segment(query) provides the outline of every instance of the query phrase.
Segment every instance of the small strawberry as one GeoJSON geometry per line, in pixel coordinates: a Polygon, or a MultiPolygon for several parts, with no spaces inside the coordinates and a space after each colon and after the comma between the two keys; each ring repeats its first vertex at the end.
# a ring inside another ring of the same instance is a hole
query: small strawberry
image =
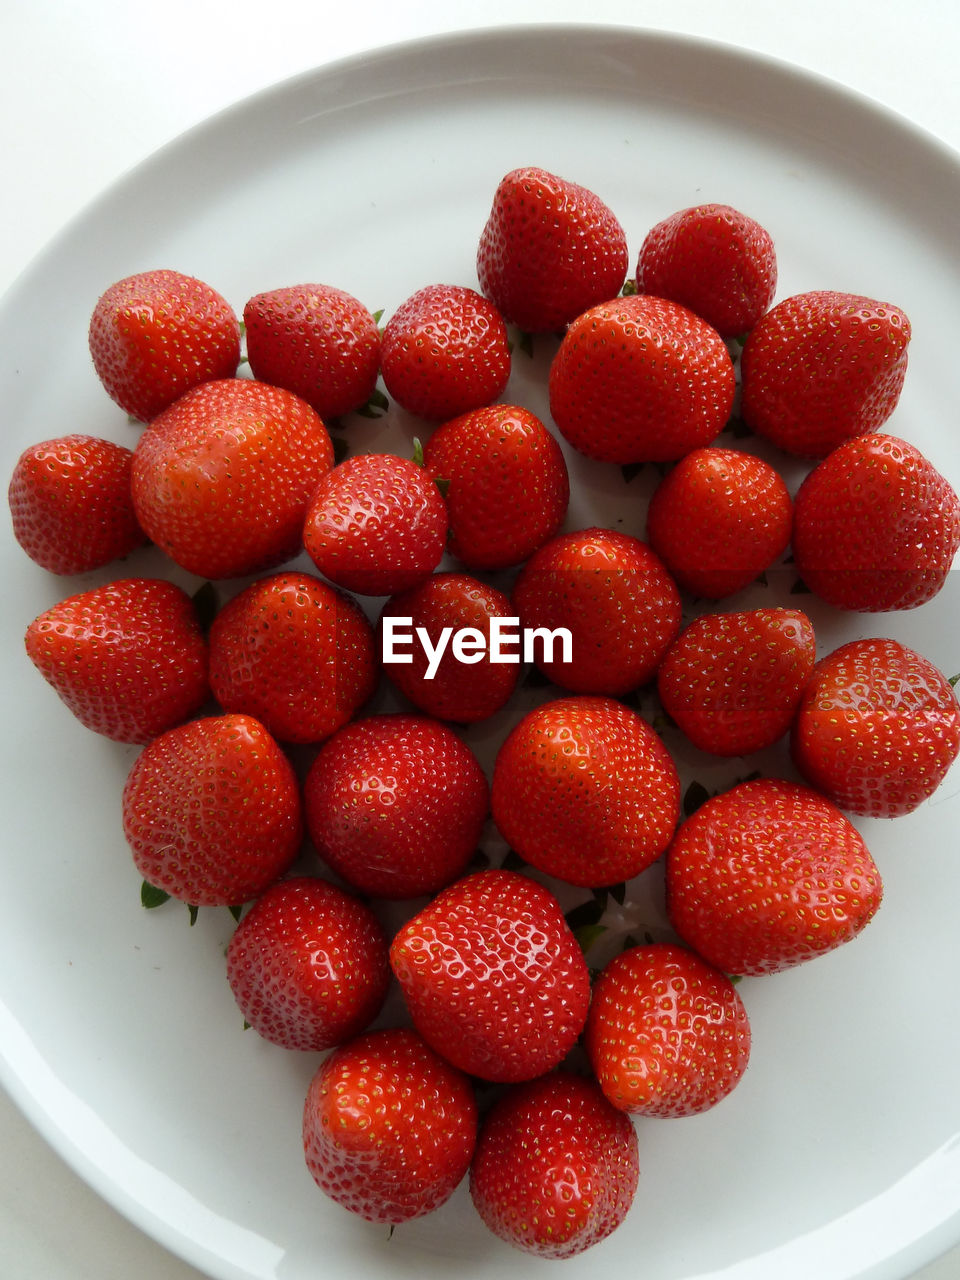
{"type": "Polygon", "coordinates": [[[223,297],[204,282],[176,271],[156,270],[129,276],[110,286],[97,302],[89,325],[89,345],[94,367],[109,396],[129,415],[148,423],[188,390],[207,380],[232,378],[240,360],[240,328],[235,314],[223,297]]]}
{"type": "Polygon", "coordinates": [[[758,975],[780,971],[827,953],[857,936],[877,912],[882,896],[881,877],[860,834],[835,806],[811,788],[780,780],[767,778],[744,782],[708,800],[682,824],[666,856],[667,907],[672,924],[681,938],[709,963],[729,974],[758,975]]]}
{"type": "Polygon", "coordinates": [[[529,333],[560,331],[585,310],[618,294],[629,266],[626,234],[614,214],[596,194],[584,187],[536,167],[512,170],[499,183],[478,247],[477,270],[481,291],[496,304],[506,319],[529,333]]]}
{"type": "Polygon", "coordinates": [[[658,692],[665,711],[694,745],[704,751],[723,756],[744,755],[770,747],[788,732],[816,658],[816,643],[812,625],[803,612],[781,608],[772,608],[725,614],[705,614],[694,619],[671,645],[658,671],[658,692]]]}
{"type": "Polygon", "coordinates": [[[399,307],[384,328],[381,349],[381,372],[387,391],[407,412],[432,421],[443,421],[494,402],[505,388],[510,374],[510,352],[505,322],[493,304],[472,289],[453,285],[431,285],[416,292],[399,307]]]}
{"type": "Polygon", "coordinates": [[[897,405],[904,380],[912,326],[901,308],[862,296],[832,291],[815,291],[789,297],[770,310],[753,329],[742,352],[742,417],[749,427],[790,454],[821,458],[847,439],[879,430],[897,405]]]}
{"type": "Polygon", "coordinates": [[[444,486],[450,521],[449,551],[469,568],[492,571],[520,564],[557,532],[566,514],[569,497],[569,479],[563,453],[556,441],[537,416],[520,406],[492,405],[445,422],[433,433],[424,450],[424,464],[429,474],[444,486]]]}
{"type": "Polygon", "coordinates": [[[894,639],[870,638],[850,641],[819,660],[804,691],[792,730],[791,747],[795,764],[806,779],[843,810],[874,817],[894,817],[911,812],[934,793],[960,752],[960,710],[952,685],[929,660],[894,639]]]}
{"type": "Polygon", "coordinates": [[[660,482],[648,506],[646,533],[650,546],[663,561],[681,588],[700,598],[719,599],[743,589],[778,560],[789,544],[792,525],[792,502],[785,481],[770,464],[753,455],[722,447],[706,447],[689,452],[660,482]]]}
{"type": "Polygon", "coordinates": [[[260,894],[289,867],[298,850],[302,833],[299,786],[294,771],[278,745],[257,720],[240,714],[200,718],[162,733],[143,749],[129,773],[123,792],[123,828],[137,868],[148,883],[183,901],[196,905],[239,905],[260,894]]]}
{"type": "Polygon", "coordinates": [[[873,612],[915,608],[934,597],[943,587],[960,543],[960,499],[951,485],[915,446],[887,434],[867,434],[841,444],[809,473],[795,496],[793,546],[796,568],[809,589],[836,608],[873,612]]]}
{"type": "Polygon", "coordinates": [[[368,906],[326,880],[301,876],[273,883],[241,920],[228,945],[226,957],[228,983],[247,1024],[272,1043],[291,1050],[320,1051],[340,1044],[363,1031],[378,1013],[386,995],[390,976],[387,941],[382,927],[368,906]]]}
{"type": "Polygon", "coordinates": [[[375,596],[390,595],[410,588],[430,575],[443,555],[448,526],[446,506],[436,485],[417,462],[392,455],[375,453],[348,457],[322,478],[312,494],[303,529],[303,541],[310,558],[325,577],[348,591],[375,596]]]}
{"type": "Polygon", "coordinates": [[[143,744],[194,714],[209,699],[207,643],[192,601],[181,588],[162,579],[126,578],[69,597],[46,610],[30,624],[25,637],[26,650],[33,663],[71,711],[87,728],[119,742],[143,744]]]}
{"type": "Polygon", "coordinates": [[[587,1054],[605,1096],[618,1108],[632,1114],[662,1117],[688,1116],[712,1108],[732,1091],[744,1074],[749,1062],[751,1035],[746,1008],[731,980],[685,947],[665,943],[628,947],[605,966],[595,984],[585,1035],[587,1054]]]}
{"type": "Polygon", "coordinates": [[[471,1082],[407,1028],[390,1028],[366,1033],[333,1050],[314,1075],[305,1098],[302,1133],[306,1165],[319,1188],[344,1208],[374,1223],[401,1223],[431,1212],[447,1201],[467,1173],[476,1142],[477,1110],[471,1082]]]}
{"type": "Polygon", "coordinates": [[[414,1024],[425,1040],[461,1070],[486,1080],[507,1082],[530,1079],[555,1067],[569,1052],[584,1026],[589,1000],[589,975],[583,954],[564,918],[559,902],[549,890],[523,875],[497,868],[470,874],[442,891],[395,935],[389,957],[414,1024]]]}
{"type": "Polygon", "coordinates": [[[656,860],[668,846],[679,816],[679,782],[676,767],[653,728],[637,714],[611,698],[575,697],[546,702],[522,718],[502,743],[495,762],[491,798],[494,821],[505,839],[527,862],[559,880],[586,887],[608,886],[630,879],[656,860]]]}
{"type": "Polygon", "coordinates": [[[179,566],[196,575],[212,579],[242,577],[277,565],[299,552],[306,509],[317,483],[333,464],[333,447],[323,422],[307,404],[291,393],[247,378],[206,382],[181,398],[151,423],[136,445],[132,471],[132,491],[136,511],[143,529],[179,566]]]}
{"type": "Polygon", "coordinates": [[[768,232],[752,218],[725,204],[705,204],[681,210],[656,224],[647,235],[640,250],[636,278],[638,292],[667,298],[692,310],[727,339],[750,331],[772,304],[777,282],[777,265],[774,244],[768,232]]]}
{"type": "Polygon", "coordinates": [[[373,716],[345,726],[322,747],[309,770],[303,787],[307,829],[321,857],[341,877],[364,894],[395,900],[434,893],[461,875],[475,852],[489,806],[489,784],[475,756],[450,728],[425,716],[398,713],[373,716]]]}
{"type": "Polygon", "coordinates": [[[258,294],[247,302],[243,312],[248,360],[255,379],[290,390],[311,405],[324,420],[337,418],[366,404],[375,388],[379,370],[380,334],[376,319],[362,303],[342,289],[318,284],[301,284],[258,294]]]}
{"type": "Polygon", "coordinates": [[[634,1124],[608,1102],[594,1081],[562,1069],[528,1082],[512,1085],[494,1104],[483,1121],[470,1171],[470,1193],[480,1217],[495,1234],[517,1248],[542,1258],[570,1258],[604,1239],[623,1222],[634,1199],[639,1177],[638,1144],[634,1124]]]}
{"type": "Polygon", "coordinates": [[[565,440],[586,456],[597,460],[624,464],[647,461],[670,461],[711,442],[725,426],[733,406],[735,378],[731,357],[720,335],[699,316],[672,301],[636,294],[602,303],[581,314],[570,326],[551,365],[549,376],[550,412],[565,440]]]}

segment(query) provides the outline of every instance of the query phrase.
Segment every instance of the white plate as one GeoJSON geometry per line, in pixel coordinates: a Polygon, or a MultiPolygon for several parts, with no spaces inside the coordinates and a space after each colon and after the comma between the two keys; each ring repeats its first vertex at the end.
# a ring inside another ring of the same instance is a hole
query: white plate
{"type": "MultiPolygon", "coordinates": [[[[474,282],[475,245],[498,177],[517,164],[537,164],[592,186],[620,214],[634,255],[648,226],[674,209],[709,198],[739,205],[774,233],[781,265],[780,295],[825,286],[886,297],[905,307],[915,326],[908,383],[890,429],[915,441],[956,484],[960,481],[960,367],[955,357],[960,169],[955,156],[875,106],[786,67],[690,40],[624,31],[537,28],[424,42],[322,69],[229,110],[153,157],[72,224],[7,296],[0,311],[5,474],[28,442],[75,430],[131,441],[135,432],[101,392],[87,359],[86,323],[97,294],[117,277],[159,265],[201,275],[240,308],[253,292],[306,279],[335,283],[388,312],[423,283],[474,282]]],[[[233,924],[227,911],[204,911],[193,931],[176,905],[147,915],[119,826],[119,791],[136,751],[100,740],[77,725],[30,667],[21,648],[26,623],[53,600],[118,572],[59,581],[33,566],[5,533],[3,638],[5,878],[0,907],[0,1045],[3,1083],[61,1154],[110,1201],[165,1245],[215,1277],[296,1280],[364,1274],[498,1276],[540,1266],[492,1238],[475,1218],[464,1186],[441,1212],[392,1233],[354,1219],[321,1197],[302,1164],[299,1129],[302,1095],[319,1058],[287,1054],[245,1034],[223,978],[223,950],[233,924]]],[[[886,880],[886,905],[857,943],[792,972],[741,984],[754,1029],[754,1060],[739,1090],[710,1114],[686,1120],[641,1123],[641,1188],[627,1224],[599,1248],[565,1265],[564,1276],[643,1276],[645,1280],[840,1280],[902,1277],[960,1238],[960,1128],[956,831],[960,812],[956,772],[921,811],[892,823],[859,821],[886,880]]],[[[890,632],[923,651],[950,675],[960,670],[957,590],[952,580],[936,602],[901,618],[840,618],[805,596],[824,652],[854,634],[890,632]]],[[[600,520],[643,534],[643,498],[652,482],[572,459],[577,495],[570,525],[600,520]]],[[[542,383],[551,344],[542,340],[532,364],[519,355],[510,395],[546,412],[542,383]]],[[[414,424],[397,414],[389,423],[353,426],[354,448],[407,448],[414,424]]],[[[673,740],[684,775],[719,786],[758,762],[711,767],[673,740]]],[[[661,928],[656,871],[635,895],[653,930],[661,928]]],[[[505,719],[473,736],[488,762],[505,719]]],[[[145,551],[121,571],[164,571],[159,555],[145,551]]],[[[769,590],[753,589],[736,602],[773,600],[789,572],[769,590]]],[[[781,750],[760,762],[769,771],[789,768],[781,750]]]]}

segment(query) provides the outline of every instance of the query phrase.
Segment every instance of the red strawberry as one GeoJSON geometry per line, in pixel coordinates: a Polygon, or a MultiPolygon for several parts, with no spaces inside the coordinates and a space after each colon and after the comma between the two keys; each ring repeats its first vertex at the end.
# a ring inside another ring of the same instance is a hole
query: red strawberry
{"type": "Polygon", "coordinates": [[[434,432],[424,449],[424,464],[431,477],[444,483],[450,523],[449,551],[468,567],[481,570],[497,570],[520,564],[557,532],[565,516],[569,497],[569,477],[561,448],[537,416],[517,405],[492,405],[447,421],[434,432]]]}
{"type": "Polygon", "coordinates": [[[792,757],[804,777],[838,806],[853,813],[891,818],[913,811],[937,789],[960,752],[960,710],[952,685],[930,661],[894,639],[870,638],[847,642],[817,663],[800,703],[791,738],[792,757]]]}
{"type": "Polygon", "coordinates": [[[526,715],[507,736],[496,757],[491,796],[493,817],[502,835],[525,860],[551,876],[586,888],[613,885],[637,875],[664,852],[674,832],[679,815],[679,779],[673,762],[654,730],[640,716],[611,698],[575,697],[547,702],[526,715]]]}
{"type": "Polygon", "coordinates": [[[614,215],[598,196],[586,188],[536,167],[512,170],[499,183],[478,247],[477,270],[481,291],[495,303],[506,319],[529,333],[559,331],[589,307],[615,296],[622,287],[629,263],[625,232],[614,215]]]}
{"type": "Polygon", "coordinates": [[[671,572],[680,587],[699,597],[716,600],[741,590],[779,559],[789,544],[792,524],[792,502],[785,482],[773,467],[754,455],[719,447],[706,447],[687,454],[660,482],[648,506],[646,534],[650,545],[671,572]]]}
{"type": "Polygon", "coordinates": [[[413,1031],[401,1027],[369,1032],[334,1050],[317,1071],[308,1088],[303,1115],[303,1143],[307,1167],[320,1188],[340,1205],[367,1220],[379,1223],[401,1223],[435,1210],[450,1197],[467,1172],[476,1142],[477,1110],[470,1080],[431,1050],[413,1031]]]}
{"type": "Polygon", "coordinates": [[[302,832],[299,786],[292,767],[277,744],[257,720],[240,714],[201,718],[167,731],[145,747],[130,770],[123,794],[123,828],[137,867],[146,881],[176,898],[195,905],[238,905],[260,894],[289,867],[300,845],[302,832]]]}
{"type": "Polygon", "coordinates": [[[318,483],[307,512],[302,536],[307,551],[320,573],[346,590],[369,595],[390,595],[410,588],[431,574],[443,555],[447,530],[447,512],[440,492],[422,467],[411,460],[387,454],[366,454],[345,459],[318,483]]]}
{"type": "Polygon", "coordinates": [[[375,691],[377,672],[371,625],[355,601],[308,573],[284,572],[255,581],[226,604],[214,620],[210,632],[210,682],[215,696],[224,710],[255,716],[279,740],[293,743],[320,742],[346,723],[375,691]]]}
{"type": "Polygon", "coordinates": [[[159,579],[126,578],[69,597],[39,615],[28,627],[25,639],[28,656],[72,712],[88,728],[116,741],[143,744],[194,714],[209,698],[207,645],[192,600],[175,584],[159,579]]]}
{"type": "Polygon", "coordinates": [[[613,1105],[631,1114],[662,1117],[688,1116],[708,1110],[728,1095],[739,1082],[748,1066],[751,1036],[746,1007],[730,979],[686,948],[667,943],[630,947],[608,963],[595,983],[585,1035],[586,1050],[603,1092],[613,1105]]]}
{"type": "Polygon", "coordinates": [[[647,545],[628,535],[611,530],[592,528],[554,537],[529,560],[515,584],[511,597],[524,628],[551,631],[564,627],[571,635],[567,654],[555,640],[551,657],[539,642],[534,647],[536,665],[555,683],[574,692],[622,695],[649,681],[681,625],[681,602],[678,588],[660,560],[647,545]]]}
{"type": "Polygon", "coordinates": [[[459,877],[474,854],[489,807],[489,786],[475,755],[447,726],[421,715],[384,714],[357,721],[343,728],[323,746],[308,772],[304,786],[305,814],[309,833],[322,859],[350,884],[367,895],[395,899],[433,893],[459,877]]]}
{"type": "Polygon", "coordinates": [[[385,673],[398,690],[420,710],[436,718],[465,724],[485,719],[503,708],[516,687],[520,669],[517,659],[521,657],[515,613],[506,594],[466,574],[436,573],[411,590],[392,597],[383,607],[378,625],[378,637],[385,673]],[[450,637],[465,629],[472,629],[482,645],[466,664],[456,653],[450,637]],[[493,662],[489,654],[494,643],[499,643],[504,660],[493,662]]]}
{"type": "Polygon", "coordinates": [[[951,485],[914,446],[892,435],[868,434],[842,444],[809,473],[795,496],[793,546],[796,567],[808,588],[836,608],[865,611],[883,611],[914,608],[933,598],[944,585],[960,543],[960,499],[951,485]]]}
{"type": "Polygon", "coordinates": [[[668,298],[692,310],[726,338],[738,336],[752,329],[772,303],[776,287],[777,267],[774,244],[768,232],[755,220],[726,204],[706,204],[680,210],[654,226],[645,238],[639,254],[636,278],[638,292],[668,298]]]}
{"type": "Polygon", "coordinates": [[[497,309],[473,289],[452,285],[432,285],[417,291],[399,307],[384,328],[381,350],[381,372],[388,393],[408,412],[432,421],[442,421],[491,403],[503,392],[510,374],[510,353],[505,323],[497,309]]]}
{"type": "Polygon", "coordinates": [[[667,300],[641,294],[604,302],[583,313],[571,325],[551,365],[549,377],[550,411],[560,432],[578,451],[595,460],[619,463],[673,460],[712,441],[727,423],[733,405],[735,378],[731,356],[718,333],[691,311],[667,300]]]}
{"type": "Polygon", "coordinates": [[[290,390],[311,405],[323,419],[337,418],[366,404],[375,389],[379,369],[380,335],[376,319],[362,303],[342,289],[318,284],[302,284],[261,293],[248,300],[244,310],[247,355],[254,378],[290,390]]]}
{"type": "Polygon", "coordinates": [[[767,313],[751,332],[741,356],[743,420],[756,432],[789,453],[807,457],[823,457],[843,441],[879,429],[897,405],[904,380],[911,329],[907,316],[896,306],[861,296],[832,291],[816,291],[788,297],[767,313]]]}
{"type": "Polygon", "coordinates": [[[57,574],[77,574],[92,570],[124,557],[147,541],[135,515],[130,490],[132,452],[118,444],[86,435],[76,434],[36,443],[22,453],[14,469],[8,492],[14,535],[26,554],[44,569],[57,574]]]}
{"type": "Polygon", "coordinates": [[[489,1081],[508,1082],[534,1078],[557,1065],[573,1046],[584,1025],[589,1001],[589,975],[583,955],[563,916],[559,902],[545,887],[515,872],[493,869],[470,874],[442,891],[395,935],[389,957],[417,1031],[459,1069],[489,1081]]]}
{"type": "Polygon", "coordinates": [[[240,359],[240,330],[236,316],[224,298],[204,282],[176,271],[156,270],[129,276],[112,285],[97,301],[89,327],[89,345],[94,367],[109,396],[134,418],[148,422],[186,392],[203,381],[233,377],[240,359]]]}
{"type": "Polygon", "coordinates": [[[181,567],[203,578],[241,577],[280,564],[300,550],[303,522],[314,488],[333,463],[333,446],[317,413],[292,393],[247,378],[204,383],[184,396],[152,422],[136,446],[132,474],[134,506],[144,531],[181,567]]]}
{"type": "Polygon", "coordinates": [[[806,787],[774,778],[744,782],[706,801],[680,828],[667,854],[667,904],[671,922],[681,938],[711,964],[729,974],[754,975],[777,972],[822,955],[859,935],[881,905],[882,879],[861,836],[837,808],[818,793],[806,787]]]}
{"type": "Polygon", "coordinates": [[[390,977],[387,942],[382,927],[369,907],[331,883],[317,878],[296,877],[276,883],[266,890],[240,922],[229,942],[226,955],[228,982],[246,1022],[268,1041],[293,1050],[321,1051],[346,1041],[364,1030],[382,1008],[390,977]]]}
{"type": "Polygon", "coordinates": [[[689,623],[669,649],[658,671],[658,692],[664,708],[695,747],[722,756],[745,755],[771,746],[788,732],[816,658],[816,644],[812,625],[806,615],[796,610],[773,608],[726,614],[704,614],[689,623]]]}
{"type": "Polygon", "coordinates": [[[622,1223],[633,1201],[639,1178],[637,1134],[631,1121],[607,1102],[594,1081],[563,1070],[511,1086],[489,1111],[482,1125],[470,1172],[470,1190],[475,1207],[489,1229],[515,1247],[542,1258],[570,1258],[602,1240],[622,1223]]]}

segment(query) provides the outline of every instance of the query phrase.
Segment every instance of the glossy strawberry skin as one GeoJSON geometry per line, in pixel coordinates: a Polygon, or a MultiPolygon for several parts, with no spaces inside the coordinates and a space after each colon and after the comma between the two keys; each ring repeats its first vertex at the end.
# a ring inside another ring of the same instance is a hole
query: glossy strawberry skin
{"type": "Polygon", "coordinates": [[[512,170],[499,183],[478,247],[477,270],[481,291],[495,303],[506,319],[529,333],[561,331],[583,311],[618,294],[628,269],[628,253],[625,232],[614,214],[596,194],[580,185],[538,168],[528,167],[512,170]]]}
{"type": "Polygon", "coordinates": [[[515,872],[492,869],[471,874],[444,889],[399,931],[391,944],[390,961],[414,1024],[425,1040],[461,1070],[489,1081],[508,1082],[530,1079],[553,1068],[566,1056],[583,1028],[589,1002],[589,976],[582,952],[565,921],[558,900],[546,888],[515,872]]]}
{"type": "Polygon", "coordinates": [[[823,457],[845,440],[879,430],[897,405],[904,381],[912,326],[903,311],[894,305],[862,296],[832,291],[814,291],[788,297],[767,313],[750,333],[741,357],[743,419],[753,430],[787,452],[804,457],[823,457]]]}
{"type": "Polygon", "coordinates": [[[781,780],[766,778],[742,783],[706,801],[679,829],[667,853],[667,910],[676,932],[704,959],[727,974],[756,975],[778,972],[822,955],[857,937],[877,912],[882,898],[882,879],[860,834],[835,806],[811,788],[781,780]]]}
{"type": "Polygon", "coordinates": [[[273,883],[258,899],[241,920],[228,945],[226,955],[227,981],[247,1024],[268,1041],[290,1050],[317,1052],[336,1046],[365,1030],[383,1005],[390,977],[387,943],[382,927],[369,907],[332,883],[318,878],[299,876],[273,883]]]}
{"type": "Polygon", "coordinates": [[[636,294],[602,303],[581,314],[570,326],[551,365],[549,376],[550,411],[561,434],[576,449],[594,460],[624,464],[648,461],[671,461],[711,442],[725,426],[733,406],[735,378],[731,356],[718,333],[692,312],[668,300],[636,294]]]}
{"type": "Polygon", "coordinates": [[[323,422],[309,406],[289,392],[251,379],[206,382],[182,397],[150,424],[136,446],[132,471],[132,491],[136,511],[143,529],[178,565],[197,576],[213,579],[241,577],[277,566],[300,551],[304,516],[316,485],[333,464],[333,447],[323,422]]]}
{"type": "Polygon", "coordinates": [[[343,1207],[370,1222],[401,1223],[431,1212],[447,1201],[467,1173],[476,1142],[477,1110],[470,1080],[428,1047],[416,1033],[403,1027],[367,1032],[334,1050],[317,1071],[308,1088],[303,1113],[303,1142],[306,1165],[319,1188],[343,1207]]]}
{"type": "Polygon", "coordinates": [[[346,723],[373,694],[378,679],[372,627],[355,601],[312,575],[288,571],[258,579],[234,597],[217,613],[210,630],[210,677],[213,693],[224,710],[254,716],[280,741],[294,743],[321,742],[346,723]]]}
{"type": "Polygon", "coordinates": [[[804,582],[819,597],[839,609],[876,612],[914,608],[933,598],[943,587],[960,544],[960,499],[951,485],[913,444],[887,434],[867,434],[842,444],[809,473],[797,493],[794,510],[793,548],[796,567],[804,582]]]}
{"type": "Polygon", "coordinates": [[[639,874],[664,852],[674,832],[679,814],[679,781],[675,765],[653,728],[632,710],[609,698],[573,697],[546,702],[523,717],[503,741],[495,761],[491,797],[493,817],[502,835],[521,857],[540,870],[563,881],[585,887],[611,886],[639,874]]]}
{"type": "Polygon", "coordinates": [[[489,807],[489,785],[475,755],[449,727],[424,716],[399,713],[372,716],[345,726],[321,748],[310,768],[303,787],[307,828],[322,859],[347,882],[366,895],[395,899],[435,893],[461,875],[475,852],[489,807]]]}
{"type": "Polygon", "coordinates": [[[123,791],[123,828],[137,868],[146,881],[174,897],[195,905],[239,905],[257,896],[288,869],[300,846],[302,826],[299,786],[293,769],[276,742],[255,718],[237,715],[203,717],[165,732],[146,746],[133,764],[123,791]]]}
{"type": "Polygon", "coordinates": [[[89,328],[89,347],[96,371],[110,397],[132,417],[148,423],[188,390],[207,380],[232,378],[240,359],[240,331],[236,316],[224,298],[204,282],[175,271],[157,270],[126,277],[108,288],[95,305],[89,328]]]}
{"type": "Polygon", "coordinates": [[[850,641],[819,660],[803,695],[790,737],[793,760],[806,780],[847,812],[875,817],[896,817],[913,811],[935,792],[960,752],[960,708],[951,684],[929,660],[894,639],[872,638],[850,641]]]}
{"type": "Polygon", "coordinates": [[[27,629],[25,640],[27,655],[70,710],[88,729],[120,742],[143,744],[194,714],[209,698],[207,643],[191,598],[175,584],[160,579],[122,579],[66,598],[37,617],[27,629]]]}
{"type": "Polygon", "coordinates": [[[470,1193],[476,1209],[490,1230],[513,1246],[537,1257],[553,1259],[573,1257],[605,1238],[623,1222],[634,1199],[639,1177],[638,1143],[634,1124],[607,1101],[593,1080],[560,1069],[535,1080],[513,1085],[496,1102],[483,1120],[470,1172],[470,1193]]]}
{"type": "Polygon", "coordinates": [[[605,1096],[617,1107],[630,1114],[661,1117],[687,1116],[708,1110],[728,1096],[747,1070],[752,1036],[745,1006],[731,980],[685,947],[667,942],[627,948],[608,963],[596,980],[584,1039],[590,1061],[605,1096]]]}

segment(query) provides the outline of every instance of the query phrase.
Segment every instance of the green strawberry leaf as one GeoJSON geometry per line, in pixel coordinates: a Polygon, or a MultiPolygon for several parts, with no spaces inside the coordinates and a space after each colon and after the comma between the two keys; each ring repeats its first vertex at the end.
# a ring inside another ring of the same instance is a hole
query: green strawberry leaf
{"type": "Polygon", "coordinates": [[[449,478],[436,478],[435,483],[442,497],[446,499],[449,492],[451,482],[449,478]]]}
{"type": "Polygon", "coordinates": [[[625,464],[621,466],[621,474],[625,483],[629,484],[643,469],[646,463],[641,462],[635,462],[633,463],[625,464]]]}
{"type": "Polygon", "coordinates": [[[141,886],[140,897],[142,906],[147,909],[154,909],[162,905],[169,900],[170,895],[165,891],[155,886],[144,880],[141,886]]]}
{"type": "Polygon", "coordinates": [[[213,582],[207,581],[200,586],[194,593],[192,599],[199,623],[204,632],[208,632],[219,609],[219,601],[216,588],[213,582]]]}
{"type": "Polygon", "coordinates": [[[621,290],[621,296],[630,296],[638,294],[638,288],[635,279],[629,278],[625,282],[621,290]]]}
{"type": "Polygon", "coordinates": [[[243,909],[243,904],[233,904],[228,907],[229,912],[233,917],[235,921],[239,922],[243,909]]]}
{"type": "Polygon", "coordinates": [[[568,925],[575,934],[579,928],[597,925],[602,917],[606,908],[606,899],[605,894],[602,898],[594,896],[579,904],[566,913],[565,918],[568,925]]]}
{"type": "Polygon", "coordinates": [[[526,866],[525,862],[516,851],[511,848],[507,852],[501,864],[501,869],[520,871],[525,870],[526,866]]]}
{"type": "Polygon", "coordinates": [[[413,438],[413,450],[412,459],[415,464],[422,467],[424,464],[424,454],[422,444],[419,438],[413,438]]]}
{"type": "Polygon", "coordinates": [[[188,904],[189,918],[189,922],[191,927],[195,926],[199,913],[199,906],[194,904],[188,904]]]}
{"type": "Polygon", "coordinates": [[[790,594],[794,595],[801,594],[811,594],[811,590],[803,580],[798,578],[790,588],[790,594]]]}
{"type": "Polygon", "coordinates": [[[751,430],[739,415],[734,414],[728,421],[723,429],[723,433],[730,434],[736,438],[744,438],[753,434],[751,430]]]}
{"type": "Polygon", "coordinates": [[[334,460],[334,465],[338,465],[349,455],[349,443],[344,437],[330,435],[331,441],[333,446],[334,460]]]}
{"type": "MultiPolygon", "coordinates": [[[[517,337],[515,345],[521,351],[529,358],[533,358],[534,353],[533,334],[521,330],[517,330],[517,337]]],[[[511,351],[512,351],[514,343],[511,343],[511,351]]]]}
{"type": "Polygon", "coordinates": [[[585,955],[594,944],[606,931],[606,926],[598,924],[592,925],[585,925],[573,930],[574,937],[585,955]]]}
{"type": "Polygon", "coordinates": [[[960,673],[959,673],[949,678],[949,683],[951,687],[955,687],[960,679],[960,673]]]}
{"type": "Polygon", "coordinates": [[[371,313],[374,320],[378,325],[383,316],[385,312],[385,308],[381,308],[371,313]]]}
{"type": "Polygon", "coordinates": [[[618,905],[624,905],[626,894],[626,882],[620,882],[608,887],[609,895],[616,901],[618,905]]]}
{"type": "Polygon", "coordinates": [[[355,411],[359,416],[370,419],[382,417],[389,407],[389,401],[385,394],[376,387],[367,402],[355,411]]]}
{"type": "Polygon", "coordinates": [[[704,803],[710,799],[710,794],[704,785],[697,780],[693,780],[688,786],[683,796],[682,804],[684,816],[688,818],[704,803]]]}

